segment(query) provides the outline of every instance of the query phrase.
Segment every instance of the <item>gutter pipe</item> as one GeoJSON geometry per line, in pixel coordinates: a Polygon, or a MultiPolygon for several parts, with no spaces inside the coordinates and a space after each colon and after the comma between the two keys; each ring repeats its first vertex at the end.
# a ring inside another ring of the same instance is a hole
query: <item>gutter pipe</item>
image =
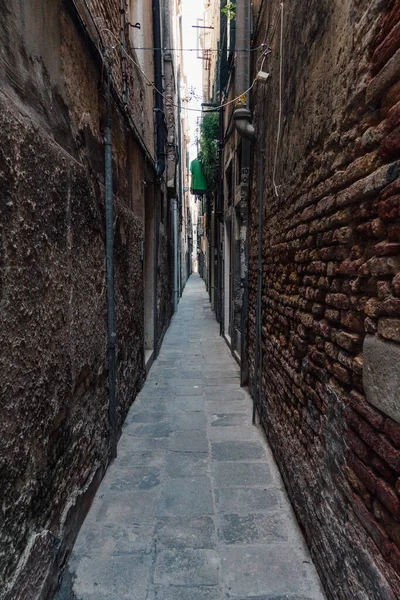
{"type": "Polygon", "coordinates": [[[250,141],[254,141],[255,137],[255,130],[252,121],[251,112],[249,108],[249,98],[248,93],[243,93],[250,88],[250,52],[249,52],[251,40],[250,5],[250,0],[237,0],[236,5],[236,54],[235,77],[235,96],[239,98],[235,105],[235,110],[233,116],[236,128],[240,136],[250,141]]]}

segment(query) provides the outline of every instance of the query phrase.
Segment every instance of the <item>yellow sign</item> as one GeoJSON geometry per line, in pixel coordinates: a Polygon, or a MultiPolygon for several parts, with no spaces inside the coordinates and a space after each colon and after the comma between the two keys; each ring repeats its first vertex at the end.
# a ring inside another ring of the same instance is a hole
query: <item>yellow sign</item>
{"type": "Polygon", "coordinates": [[[237,98],[235,102],[235,107],[246,106],[247,104],[247,94],[243,94],[237,98]]]}

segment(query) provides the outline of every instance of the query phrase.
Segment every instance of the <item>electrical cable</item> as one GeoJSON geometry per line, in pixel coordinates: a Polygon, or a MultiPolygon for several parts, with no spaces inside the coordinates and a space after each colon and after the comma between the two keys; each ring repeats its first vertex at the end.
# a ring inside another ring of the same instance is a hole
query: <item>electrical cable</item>
{"type": "MultiPolygon", "coordinates": [[[[173,48],[163,47],[159,48],[147,47],[139,47],[135,46],[134,49],[137,50],[143,50],[156,51],[154,50],[163,51],[189,52],[213,52],[220,53],[220,49],[214,49],[192,48],[173,48]]],[[[250,48],[249,50],[236,50],[236,52],[241,52],[248,53],[254,52],[262,48],[262,45],[254,48],[250,48]]]]}
{"type": "MultiPolygon", "coordinates": [[[[206,113],[217,112],[224,109],[226,106],[234,103],[238,100],[244,95],[248,93],[254,86],[258,78],[255,78],[250,87],[240,95],[220,106],[215,108],[206,110],[190,108],[185,106],[181,106],[173,102],[162,93],[147,76],[139,64],[129,55],[113,32],[107,28],[103,28],[100,32],[105,32],[109,33],[123,52],[125,52],[126,56],[139,70],[142,74],[146,80],[154,89],[168,104],[168,106],[173,106],[180,109],[189,111],[194,112],[206,113]]],[[[260,58],[264,57],[264,61],[267,55],[268,51],[265,51],[258,60],[259,63],[260,58]]]]}

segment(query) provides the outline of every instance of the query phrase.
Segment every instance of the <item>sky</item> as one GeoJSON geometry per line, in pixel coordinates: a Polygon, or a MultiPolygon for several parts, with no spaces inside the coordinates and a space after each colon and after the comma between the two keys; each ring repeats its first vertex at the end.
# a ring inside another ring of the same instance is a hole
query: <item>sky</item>
{"type": "MultiPolygon", "coordinates": [[[[203,0],[182,0],[183,32],[183,48],[197,48],[198,29],[195,29],[191,26],[197,24],[197,19],[204,19],[204,8],[203,0]]],[[[187,78],[187,83],[189,88],[193,87],[200,98],[197,100],[193,98],[187,106],[191,108],[196,108],[201,110],[202,94],[202,61],[197,56],[197,52],[184,52],[184,64],[183,68],[187,78]]],[[[191,139],[190,154],[191,161],[196,157],[197,151],[195,143],[197,120],[201,113],[188,111],[189,116],[190,130],[189,134],[191,139]]]]}

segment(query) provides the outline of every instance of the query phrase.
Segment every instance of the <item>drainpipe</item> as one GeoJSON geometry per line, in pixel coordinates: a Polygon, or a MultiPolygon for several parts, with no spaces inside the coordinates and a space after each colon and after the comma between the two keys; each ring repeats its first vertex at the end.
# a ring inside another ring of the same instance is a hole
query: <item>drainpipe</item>
{"type": "Polygon", "coordinates": [[[263,275],[262,271],[263,267],[262,258],[262,238],[264,205],[264,165],[265,143],[265,125],[263,121],[261,124],[260,144],[259,165],[258,190],[258,252],[257,275],[257,292],[256,315],[256,341],[255,364],[255,371],[254,375],[256,388],[253,392],[253,416],[252,421],[255,425],[257,408],[261,419],[262,374],[262,295],[263,275]]]}
{"type": "Polygon", "coordinates": [[[250,144],[255,138],[255,131],[249,106],[249,95],[247,91],[250,86],[250,45],[251,41],[250,0],[236,0],[236,51],[235,78],[235,96],[240,98],[236,101],[233,117],[236,129],[242,138],[241,194],[240,211],[241,222],[240,231],[240,274],[242,293],[241,322],[241,385],[247,385],[249,372],[248,359],[247,327],[248,317],[248,232],[249,210],[248,205],[249,199],[250,163],[250,144]]]}
{"type": "Polygon", "coordinates": [[[153,0],[153,31],[154,53],[154,65],[155,95],[155,107],[156,147],[156,171],[157,179],[160,181],[165,170],[165,145],[164,112],[162,92],[163,86],[162,70],[161,27],[160,0],[153,0]]]}
{"type": "Polygon", "coordinates": [[[105,147],[105,198],[106,220],[106,268],[107,290],[107,338],[109,382],[109,418],[111,450],[111,458],[114,459],[117,455],[117,412],[116,389],[116,343],[115,320],[114,275],[114,270],[113,247],[114,243],[113,220],[113,197],[112,174],[112,136],[110,103],[111,95],[111,66],[108,66],[107,77],[106,100],[106,113],[104,133],[105,147]]]}
{"type": "Polygon", "coordinates": [[[178,306],[179,292],[179,284],[178,261],[178,202],[178,198],[175,198],[174,201],[174,311],[176,312],[178,306]]]}
{"type": "Polygon", "coordinates": [[[235,75],[235,96],[240,98],[235,105],[235,110],[233,116],[236,128],[240,136],[250,141],[254,141],[255,137],[255,130],[252,121],[251,111],[249,109],[249,98],[248,94],[243,94],[250,88],[250,50],[251,34],[250,11],[250,0],[237,0],[236,5],[236,52],[235,75]]]}

